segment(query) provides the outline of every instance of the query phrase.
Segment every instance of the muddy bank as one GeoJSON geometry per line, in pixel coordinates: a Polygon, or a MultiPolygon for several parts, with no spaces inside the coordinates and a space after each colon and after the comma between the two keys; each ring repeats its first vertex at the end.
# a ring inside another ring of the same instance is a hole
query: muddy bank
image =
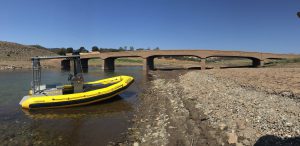
{"type": "MultiPolygon", "coordinates": [[[[239,82],[235,80],[239,77],[231,78],[229,74],[235,74],[235,68],[226,75],[221,75],[220,70],[194,71],[179,74],[175,72],[153,72],[154,79],[149,88],[140,98],[140,105],[137,110],[133,120],[133,126],[130,130],[130,143],[145,145],[265,145],[284,145],[288,144],[293,145],[300,145],[299,138],[300,120],[299,116],[300,108],[298,100],[276,92],[267,92],[267,88],[260,88],[262,84],[251,84],[252,88],[244,85],[244,81],[253,80],[254,75],[249,78],[245,75],[240,77],[244,79],[239,82]]],[[[263,75],[260,70],[252,71],[257,72],[257,76],[263,75]]],[[[269,76],[268,80],[274,80],[269,76]]]]}

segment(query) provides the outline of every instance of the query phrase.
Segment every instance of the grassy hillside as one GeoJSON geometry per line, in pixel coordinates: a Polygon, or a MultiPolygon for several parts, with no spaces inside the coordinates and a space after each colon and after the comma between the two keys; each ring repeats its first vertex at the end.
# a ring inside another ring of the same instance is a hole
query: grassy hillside
{"type": "Polygon", "coordinates": [[[31,57],[36,56],[57,55],[56,54],[50,51],[45,48],[41,47],[31,46],[23,45],[15,43],[0,41],[0,61],[26,61],[30,60],[31,57]]]}

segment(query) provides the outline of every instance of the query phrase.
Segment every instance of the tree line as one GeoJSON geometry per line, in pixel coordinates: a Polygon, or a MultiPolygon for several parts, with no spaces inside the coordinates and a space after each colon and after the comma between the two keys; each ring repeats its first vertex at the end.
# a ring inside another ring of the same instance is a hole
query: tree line
{"type": "MultiPolygon", "coordinates": [[[[96,46],[93,46],[91,49],[92,52],[112,52],[129,51],[133,51],[137,50],[135,51],[144,50],[160,50],[160,48],[158,47],[151,49],[153,48],[146,48],[148,49],[142,48],[136,48],[136,49],[132,46],[128,47],[126,46],[117,48],[119,49],[111,48],[101,48],[100,46],[100,48],[96,46]]],[[[72,53],[76,51],[82,53],[86,53],[90,52],[84,47],[80,47],[79,49],[74,49],[71,47],[67,47],[69,48],[52,48],[50,49],[51,51],[56,53],[57,54],[62,55],[66,55],[66,53],[72,53]]]]}

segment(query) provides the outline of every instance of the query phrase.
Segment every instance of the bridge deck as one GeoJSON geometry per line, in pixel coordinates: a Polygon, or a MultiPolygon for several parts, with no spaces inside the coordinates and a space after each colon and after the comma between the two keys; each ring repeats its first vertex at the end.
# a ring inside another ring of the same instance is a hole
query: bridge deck
{"type": "MultiPolygon", "coordinates": [[[[103,69],[112,70],[114,69],[114,63],[115,59],[125,57],[139,57],[143,58],[143,69],[146,70],[150,70],[154,69],[154,65],[153,61],[155,57],[164,56],[193,56],[201,58],[201,69],[205,69],[206,67],[205,63],[205,59],[211,57],[234,57],[247,58],[252,60],[253,64],[254,67],[263,66],[264,64],[264,60],[269,59],[281,59],[296,58],[300,57],[300,55],[292,54],[282,54],[266,53],[254,52],[234,51],[230,51],[210,50],[159,50],[155,51],[133,51],[113,52],[109,52],[101,53],[97,52],[87,53],[81,53],[80,55],[82,62],[83,67],[86,68],[88,67],[88,60],[94,58],[99,58],[104,60],[103,67],[103,69]]],[[[68,64],[66,65],[67,61],[63,61],[61,66],[68,66],[68,64]]],[[[69,55],[71,54],[66,54],[69,55]]]]}

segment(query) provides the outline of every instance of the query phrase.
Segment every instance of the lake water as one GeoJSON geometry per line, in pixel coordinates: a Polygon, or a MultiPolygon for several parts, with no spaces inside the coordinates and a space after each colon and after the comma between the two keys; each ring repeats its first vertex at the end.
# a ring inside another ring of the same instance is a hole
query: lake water
{"type": "MultiPolygon", "coordinates": [[[[106,145],[111,141],[116,141],[120,140],[124,137],[129,125],[129,121],[135,108],[138,103],[138,93],[142,92],[143,86],[147,81],[147,76],[143,72],[141,67],[117,67],[114,72],[105,72],[99,68],[90,68],[88,72],[84,73],[85,81],[90,81],[121,75],[129,75],[135,77],[135,82],[124,92],[118,96],[110,100],[90,105],[77,107],[56,109],[47,109],[31,111],[24,110],[20,107],[19,102],[24,95],[27,95],[30,88],[30,83],[32,79],[32,74],[31,70],[25,71],[0,71],[0,145],[85,145],[106,145]]],[[[42,72],[42,83],[67,83],[68,72],[56,70],[47,70],[45,68],[42,72]]]]}

